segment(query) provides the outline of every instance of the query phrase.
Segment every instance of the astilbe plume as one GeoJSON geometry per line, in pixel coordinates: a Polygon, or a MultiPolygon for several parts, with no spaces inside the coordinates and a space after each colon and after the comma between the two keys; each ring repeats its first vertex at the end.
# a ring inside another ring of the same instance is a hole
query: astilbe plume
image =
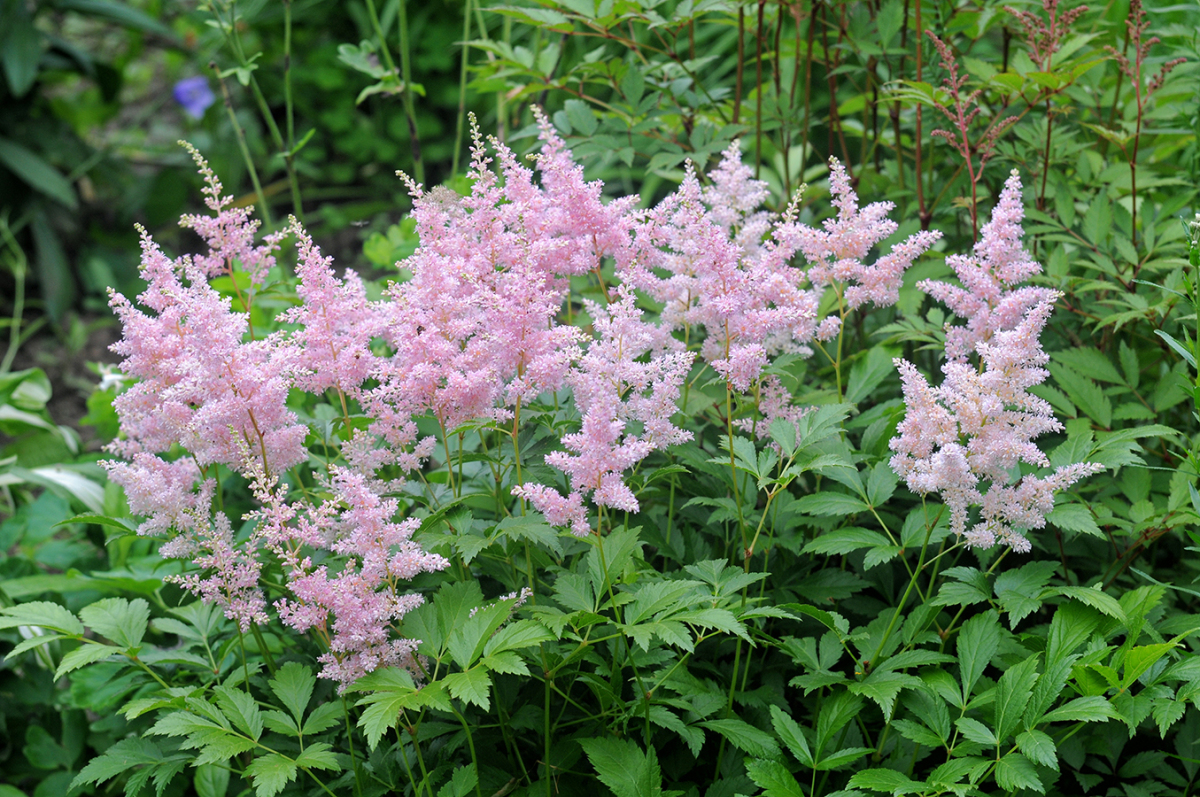
{"type": "Polygon", "coordinates": [[[663,304],[662,321],[690,338],[693,327],[704,333],[699,353],[737,392],[746,393],[758,382],[759,410],[767,422],[759,424],[763,433],[775,418],[795,421],[800,413],[776,379],[764,373],[772,357],[785,352],[811,355],[811,345],[837,337],[843,316],[820,317],[819,308],[826,290],[836,289],[844,300],[843,313],[866,305],[887,306],[896,303],[904,271],[941,237],[937,232],[918,232],[895,246],[889,253],[868,264],[869,253],[899,228],[886,217],[894,206],[886,201],[860,208],[844,168],[835,158],[830,161],[830,186],[838,213],[817,229],[798,221],[795,204],[780,218],[758,209],[768,193],[764,183],[754,180],[735,143],[727,149],[719,166],[709,175],[713,184],[702,189],[690,166],[681,188],[636,221],[633,246],[618,256],[618,273],[624,281],[644,291],[663,304]],[[797,268],[792,261],[799,253],[806,261],[807,269],[797,268]]]}
{"type": "Polygon", "coordinates": [[[332,466],[328,486],[331,497],[315,507],[288,505],[282,496],[258,486],[263,533],[283,563],[292,597],[275,601],[282,622],[300,632],[312,630],[325,641],[329,651],[318,658],[323,665],[322,676],[339,682],[343,689],[363,675],[383,666],[399,666],[418,671],[413,658],[418,642],[395,636],[404,615],[424,602],[421,594],[397,592],[397,582],[411,580],[416,574],[441,570],[450,564],[445,558],[425,551],[411,538],[421,522],[412,517],[397,524],[398,500],[380,496],[367,478],[353,470],[332,466]],[[306,547],[342,556],[344,563],[335,574],[325,561],[319,564],[303,551],[306,547]]]}
{"type": "Polygon", "coordinates": [[[541,129],[543,149],[536,162],[542,178],[540,185],[507,147],[493,140],[500,174],[493,170],[483,141],[476,130],[470,174],[474,187],[464,198],[440,187],[427,193],[411,184],[420,246],[402,265],[412,271],[412,278],[392,289],[385,312],[384,340],[396,351],[374,373],[380,383],[366,399],[378,432],[392,445],[408,444],[415,433],[410,417],[430,410],[446,431],[475,418],[510,418],[513,406],[540,393],[559,389],[579,351],[580,330],[556,321],[568,293],[567,277],[597,270],[603,257],[629,245],[622,221],[633,200],[602,203],[599,183],[587,183],[558,136],[543,119],[541,129]]]}
{"type": "Polygon", "coordinates": [[[747,210],[751,202],[760,201],[764,194],[762,184],[749,178],[749,170],[741,166],[739,150],[731,146],[717,172],[722,179],[705,192],[690,164],[680,188],[636,221],[634,245],[618,261],[618,275],[627,284],[642,290],[662,304],[662,323],[689,336],[693,327],[704,333],[700,355],[739,392],[746,392],[762,373],[771,355],[784,351],[799,351],[817,335],[819,294],[799,287],[800,275],[786,264],[786,256],[768,256],[773,242],[757,243],[762,234],[742,235],[746,225],[759,230],[764,220],[747,210]],[[705,201],[721,201],[720,210],[710,210],[705,201]]]}
{"type": "Polygon", "coordinates": [[[1028,552],[1032,545],[1023,532],[1044,526],[1056,492],[1103,468],[1095,463],[1078,463],[1058,468],[1049,476],[1015,475],[1020,463],[1045,468],[1051,463],[1032,440],[1042,434],[1063,429],[1048,403],[1027,391],[1045,380],[1047,356],[1038,340],[1060,294],[1049,289],[1012,287],[1041,270],[1021,248],[1021,184],[1014,171],[975,250],[975,258],[948,257],[963,287],[927,282],[922,287],[968,321],[967,327],[948,328],[943,383],[935,388],[908,361],[897,359],[907,411],[890,446],[895,453],[890,464],[915,493],[939,493],[950,511],[950,527],[973,547],[987,548],[999,542],[1019,552],[1028,552]],[[971,523],[972,507],[978,507],[978,520],[971,523]],[[978,356],[978,366],[970,362],[971,354],[978,356]]]}
{"type": "Polygon", "coordinates": [[[622,472],[644,459],[648,454],[691,439],[691,433],[677,427],[670,421],[693,358],[663,327],[643,322],[632,289],[623,285],[613,290],[613,300],[605,307],[586,301],[597,335],[566,379],[573,391],[575,405],[582,416],[580,432],[564,435],[562,441],[567,450],[547,454],[545,462],[569,475],[572,490],[565,496],[543,485],[529,484],[515,486],[512,493],[527,499],[555,525],[568,526],[580,537],[591,531],[583,501],[589,494],[595,505],[636,513],[640,508],[636,498],[622,477],[622,472]]]}
{"type": "MultiPolygon", "coordinates": [[[[276,603],[282,620],[299,631],[314,629],[328,644],[323,674],[345,685],[380,665],[410,665],[416,642],[394,637],[398,621],[422,599],[399,590],[415,574],[446,567],[446,559],[423,551],[411,538],[417,521],[396,522],[398,502],[381,497],[385,484],[374,475],[383,465],[415,466],[421,450],[391,453],[361,431],[342,446],[347,467],[329,466],[326,482],[330,497],[314,506],[306,497],[289,503],[285,472],[308,459],[306,428],[287,406],[288,391],[337,392],[343,413],[349,415],[348,400],[364,400],[363,386],[378,368],[371,342],[385,320],[352,271],[340,279],[295,219],[288,230],[297,238],[299,303],[275,319],[292,326],[257,338],[246,312],[239,312],[207,282],[213,275],[249,273],[252,287],[263,284],[282,236],[274,235],[255,246],[256,223],[221,194],[221,184],[193,149],[207,186],[205,192],[212,217],[188,216],[182,221],[205,239],[208,251],[171,260],[143,231],[142,275],[149,287],[138,297],[144,311],[114,292],[110,301],[124,328],[124,337],[112,348],[122,356],[123,376],[139,380],[114,400],[123,435],[108,448],[122,459],[103,462],[114,481],[124,487],[132,511],[145,517],[138,533],[171,537],[159,548],[163,555],[191,560],[201,571],[170,578],[206,601],[218,603],[243,631],[268,619],[259,581],[264,557],[272,554],[284,563],[293,597],[276,603]],[[226,513],[213,510],[216,466],[225,466],[249,479],[261,508],[245,517],[254,522],[248,537],[239,540],[226,513]],[[188,454],[171,462],[167,458],[177,446],[188,454]]],[[[238,302],[248,311],[255,295],[238,293],[238,302]]]]}

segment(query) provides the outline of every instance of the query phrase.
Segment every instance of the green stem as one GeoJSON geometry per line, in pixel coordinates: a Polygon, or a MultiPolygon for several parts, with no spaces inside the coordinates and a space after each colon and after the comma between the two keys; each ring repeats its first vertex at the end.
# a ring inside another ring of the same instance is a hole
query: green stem
{"type": "Polygon", "coordinates": [[[214,72],[220,85],[227,114],[235,131],[238,145],[253,185],[263,218],[265,228],[273,230],[274,226],[266,198],[261,185],[256,167],[250,153],[244,130],[237,119],[228,88],[215,63],[210,65],[214,72]]]}
{"type": "Polygon", "coordinates": [[[478,777],[480,772],[480,768],[472,733],[470,727],[463,716],[458,710],[451,706],[451,710],[459,720],[462,726],[467,739],[471,759],[476,771],[476,784],[475,789],[477,797],[483,797],[478,777]]]}
{"type": "Polygon", "coordinates": [[[466,0],[464,11],[462,39],[462,55],[460,67],[459,94],[459,105],[456,126],[455,143],[452,158],[452,165],[451,176],[457,175],[466,113],[466,95],[467,77],[469,62],[469,45],[471,26],[472,0],[466,0]]]}
{"type": "Polygon", "coordinates": [[[346,726],[347,739],[355,780],[355,795],[362,795],[362,788],[360,776],[360,771],[353,738],[353,734],[348,703],[343,695],[341,699],[343,707],[345,727],[346,726]]]}
{"type": "Polygon", "coordinates": [[[270,674],[274,676],[276,671],[276,667],[273,657],[266,644],[263,636],[257,624],[251,623],[251,630],[255,638],[256,643],[267,667],[270,674]]]}

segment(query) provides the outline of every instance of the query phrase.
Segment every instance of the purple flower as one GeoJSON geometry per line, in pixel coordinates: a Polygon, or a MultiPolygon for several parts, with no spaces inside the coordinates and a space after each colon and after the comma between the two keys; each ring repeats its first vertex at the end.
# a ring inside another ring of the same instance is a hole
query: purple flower
{"type": "Polygon", "coordinates": [[[205,77],[201,76],[193,76],[179,81],[175,85],[173,91],[173,97],[189,116],[197,120],[202,118],[206,109],[214,103],[215,97],[205,77]]]}

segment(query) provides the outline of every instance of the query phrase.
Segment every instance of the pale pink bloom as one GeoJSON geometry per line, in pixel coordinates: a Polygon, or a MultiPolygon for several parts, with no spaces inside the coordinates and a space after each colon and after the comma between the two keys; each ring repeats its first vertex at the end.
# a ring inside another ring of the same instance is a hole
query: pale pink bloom
{"type": "Polygon", "coordinates": [[[950,511],[950,528],[972,547],[990,547],[998,542],[1022,553],[1032,548],[1024,532],[1043,527],[1054,504],[1054,493],[1104,468],[1096,463],[1077,463],[1059,468],[1047,476],[1019,473],[1022,464],[1048,469],[1050,461],[1034,442],[1039,435],[1063,429],[1049,404],[1028,391],[1049,376],[1044,366],[1048,360],[1039,339],[1060,294],[1047,289],[1013,287],[1041,269],[1020,248],[1020,183],[1014,172],[976,250],[977,260],[949,257],[965,287],[960,288],[942,283],[921,283],[932,295],[947,300],[956,313],[966,318],[967,326],[950,329],[947,339],[943,383],[933,388],[910,362],[896,360],[908,411],[889,447],[895,452],[890,465],[915,493],[938,493],[950,511]],[[971,521],[976,506],[979,519],[971,521]],[[978,365],[968,358],[976,354],[978,365]]]}
{"type": "Polygon", "coordinates": [[[631,288],[622,286],[614,290],[614,299],[605,308],[591,302],[585,303],[598,337],[592,341],[567,379],[573,391],[575,405],[582,416],[580,431],[562,436],[563,450],[546,455],[545,462],[569,475],[572,492],[565,498],[547,489],[516,488],[518,493],[532,502],[555,525],[570,525],[577,534],[588,529],[581,498],[589,494],[594,504],[628,512],[639,512],[639,503],[620,475],[654,451],[689,440],[692,435],[671,422],[683,382],[692,362],[692,354],[678,350],[679,345],[660,328],[643,321],[631,288]]]}

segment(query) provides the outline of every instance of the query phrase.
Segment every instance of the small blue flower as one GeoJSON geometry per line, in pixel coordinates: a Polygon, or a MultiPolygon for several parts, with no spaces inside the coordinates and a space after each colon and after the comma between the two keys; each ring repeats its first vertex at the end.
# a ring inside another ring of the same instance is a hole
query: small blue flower
{"type": "Polygon", "coordinates": [[[197,120],[202,118],[206,109],[214,103],[215,97],[206,78],[202,76],[193,76],[179,81],[175,85],[173,91],[174,98],[188,115],[197,120]]]}

